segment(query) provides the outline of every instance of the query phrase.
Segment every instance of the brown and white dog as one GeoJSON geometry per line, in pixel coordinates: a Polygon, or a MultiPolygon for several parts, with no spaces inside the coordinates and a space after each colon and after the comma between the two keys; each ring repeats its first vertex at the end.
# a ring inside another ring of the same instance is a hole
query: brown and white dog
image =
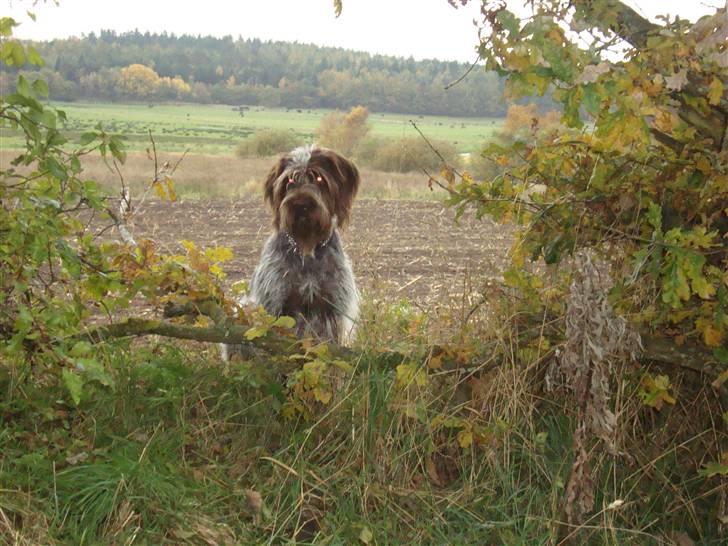
{"type": "Polygon", "coordinates": [[[250,298],[273,316],[287,315],[296,319],[298,336],[310,335],[319,339],[345,343],[351,335],[358,313],[359,297],[350,260],[344,250],[339,232],[348,222],[353,200],[357,192],[360,180],[358,170],[352,162],[331,150],[310,145],[295,149],[279,159],[268,175],[264,185],[264,196],[273,213],[273,232],[265,243],[250,285],[250,298]]]}

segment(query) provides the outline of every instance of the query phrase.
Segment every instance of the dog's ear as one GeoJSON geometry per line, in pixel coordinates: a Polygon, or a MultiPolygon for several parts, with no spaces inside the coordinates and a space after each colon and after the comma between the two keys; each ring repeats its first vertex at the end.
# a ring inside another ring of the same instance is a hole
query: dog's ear
{"type": "Polygon", "coordinates": [[[264,183],[264,198],[273,211],[277,211],[280,205],[283,196],[280,191],[280,188],[276,186],[276,183],[287,167],[288,166],[289,156],[283,156],[277,161],[268,174],[264,183]]]}
{"type": "Polygon", "coordinates": [[[324,163],[326,171],[332,175],[336,182],[336,190],[334,207],[337,220],[339,226],[344,227],[348,222],[353,201],[357,193],[360,182],[360,177],[358,169],[352,162],[336,152],[326,149],[315,149],[315,156],[311,157],[324,163]]]}

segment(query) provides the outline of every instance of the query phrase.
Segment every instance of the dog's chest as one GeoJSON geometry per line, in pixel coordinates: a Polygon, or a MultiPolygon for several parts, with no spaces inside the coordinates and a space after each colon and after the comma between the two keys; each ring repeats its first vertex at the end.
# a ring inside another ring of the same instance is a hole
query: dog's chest
{"type": "Polygon", "coordinates": [[[328,252],[322,256],[302,259],[298,256],[291,256],[283,274],[286,278],[287,292],[286,302],[284,306],[290,310],[303,311],[307,308],[318,308],[323,309],[330,306],[333,290],[339,280],[339,273],[336,262],[328,252]]]}

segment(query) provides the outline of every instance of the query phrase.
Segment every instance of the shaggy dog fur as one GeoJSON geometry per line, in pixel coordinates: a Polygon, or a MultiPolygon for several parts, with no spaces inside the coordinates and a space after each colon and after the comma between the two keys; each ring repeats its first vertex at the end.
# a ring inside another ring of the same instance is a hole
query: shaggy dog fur
{"type": "Polygon", "coordinates": [[[353,201],[359,185],[359,173],[354,164],[334,151],[314,146],[308,146],[295,149],[280,159],[269,173],[264,185],[265,199],[273,213],[273,232],[265,243],[250,286],[250,298],[273,316],[288,315],[296,319],[298,335],[345,343],[351,335],[358,312],[359,297],[350,260],[344,251],[339,232],[348,222],[353,201]]]}

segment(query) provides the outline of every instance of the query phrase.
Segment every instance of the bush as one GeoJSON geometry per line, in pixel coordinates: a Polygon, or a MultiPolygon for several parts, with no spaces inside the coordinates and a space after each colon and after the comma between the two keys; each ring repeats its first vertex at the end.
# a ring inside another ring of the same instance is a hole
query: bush
{"type": "Polygon", "coordinates": [[[299,136],[289,130],[279,129],[261,129],[241,142],[237,148],[236,153],[240,158],[261,157],[266,157],[289,151],[294,148],[303,144],[304,140],[299,136]]]}
{"type": "Polygon", "coordinates": [[[339,111],[332,112],[323,117],[316,132],[317,142],[322,146],[336,150],[349,157],[369,131],[368,117],[369,113],[367,108],[363,106],[354,106],[347,115],[339,111]]]}
{"type": "MultiPolygon", "coordinates": [[[[370,137],[363,140],[356,150],[356,158],[361,164],[376,170],[391,172],[407,172],[425,169],[429,171],[437,171],[442,165],[442,160],[427,142],[420,137],[411,137],[396,139],[377,137],[370,137]]],[[[457,165],[459,158],[456,148],[449,142],[437,140],[429,142],[450,165],[457,165]]]]}

